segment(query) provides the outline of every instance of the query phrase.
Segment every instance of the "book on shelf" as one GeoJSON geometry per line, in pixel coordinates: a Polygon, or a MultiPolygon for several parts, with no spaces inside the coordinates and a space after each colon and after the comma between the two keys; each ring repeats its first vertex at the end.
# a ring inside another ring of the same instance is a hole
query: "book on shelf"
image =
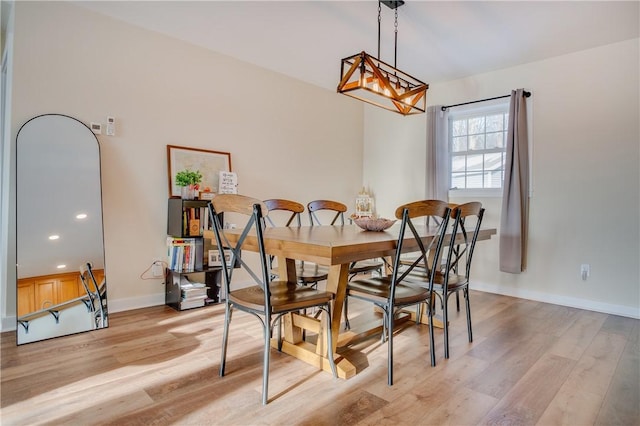
{"type": "Polygon", "coordinates": [[[205,287],[181,287],[181,290],[184,295],[189,296],[187,295],[195,296],[199,295],[206,294],[208,287],[204,286],[205,287]]]}
{"type": "Polygon", "coordinates": [[[207,299],[207,292],[209,288],[205,284],[196,282],[191,282],[186,276],[182,276],[180,280],[180,285],[182,300],[190,300],[207,299]]]}
{"type": "Polygon", "coordinates": [[[183,289],[205,288],[206,288],[206,284],[197,282],[193,282],[186,276],[181,276],[180,279],[180,288],[183,289]]]}
{"type": "Polygon", "coordinates": [[[209,298],[207,292],[209,288],[205,284],[196,282],[191,282],[185,275],[180,278],[180,287],[181,291],[180,308],[183,309],[187,309],[205,306],[207,298],[209,298]]]}
{"type": "Polygon", "coordinates": [[[193,237],[198,237],[203,235],[205,230],[209,230],[209,219],[208,208],[204,206],[200,207],[184,207],[182,215],[182,235],[193,237]]]}
{"type": "Polygon", "coordinates": [[[182,300],[201,299],[205,299],[208,297],[207,294],[208,287],[199,288],[181,289],[182,300]]]}
{"type": "Polygon", "coordinates": [[[167,239],[167,261],[170,269],[177,272],[194,272],[203,268],[204,248],[202,239],[198,238],[178,238],[169,236],[167,239]]]}
{"type": "Polygon", "coordinates": [[[180,309],[188,309],[205,306],[205,299],[195,299],[193,300],[181,300],[180,305],[180,309]]]}

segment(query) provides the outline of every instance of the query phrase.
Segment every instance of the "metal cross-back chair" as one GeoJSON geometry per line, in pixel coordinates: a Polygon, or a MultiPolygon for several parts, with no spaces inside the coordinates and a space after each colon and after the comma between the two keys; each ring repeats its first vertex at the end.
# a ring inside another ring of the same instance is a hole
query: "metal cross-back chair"
{"type": "Polygon", "coordinates": [[[106,327],[108,322],[106,300],[106,288],[104,283],[98,284],[93,272],[91,262],[87,262],[80,266],[80,276],[82,284],[88,297],[89,309],[94,314],[94,326],[96,329],[106,327]]]}
{"type": "Polygon", "coordinates": [[[425,200],[402,205],[396,209],[395,217],[402,220],[396,247],[393,270],[390,276],[359,279],[352,280],[347,286],[347,296],[370,302],[380,308],[383,313],[383,339],[387,339],[388,353],[388,385],[393,385],[393,338],[395,317],[402,308],[425,302],[428,307],[429,323],[430,355],[432,367],[436,364],[435,357],[433,323],[431,304],[431,300],[433,292],[433,274],[427,273],[433,268],[429,263],[430,259],[438,259],[445,241],[450,210],[445,202],[434,200],[425,200]],[[426,246],[414,223],[425,216],[436,216],[440,218],[440,225],[428,244],[426,246]],[[420,255],[409,265],[403,268],[400,262],[400,255],[407,250],[416,251],[420,255]],[[416,274],[411,274],[415,270],[423,270],[425,279],[416,274]],[[435,253],[435,257],[429,255],[432,249],[435,253]]]}
{"type": "MultiPolygon", "coordinates": [[[[401,265],[410,265],[415,259],[417,255],[413,253],[405,255],[401,258],[401,265]]],[[[440,224],[440,220],[436,217],[425,217],[425,226],[437,226],[440,224]]],[[[458,312],[460,309],[459,293],[456,291],[456,306],[458,312]]],[[[453,209],[458,206],[458,204],[449,202],[448,205],[452,212],[452,219],[453,217],[453,209]]],[[[446,267],[446,259],[443,259],[441,263],[441,268],[446,267]]],[[[449,222],[453,225],[453,220],[449,222]]]]}
{"type": "MultiPolygon", "coordinates": [[[[307,207],[309,214],[310,223],[312,226],[323,225],[317,212],[323,211],[334,212],[333,217],[329,224],[332,225],[338,225],[336,224],[344,225],[344,215],[347,210],[347,206],[344,204],[339,202],[328,200],[316,200],[308,203],[307,207]]],[[[375,271],[381,276],[385,265],[383,261],[373,260],[366,260],[351,263],[349,269],[349,280],[351,280],[356,274],[367,273],[375,271]]]]}
{"type": "Polygon", "coordinates": [[[328,330],[320,330],[318,340],[323,334],[327,336],[327,354],[334,377],[338,377],[333,356],[331,332],[331,304],[334,294],[279,280],[271,280],[267,255],[264,242],[263,216],[268,214],[267,206],[260,200],[236,194],[222,194],[215,197],[209,205],[209,216],[213,226],[216,243],[224,260],[229,256],[230,262],[222,262],[223,285],[226,291],[225,316],[219,376],[224,376],[225,371],[228,336],[233,310],[237,309],[256,316],[262,322],[264,342],[262,404],[268,404],[268,386],[270,350],[273,327],[284,314],[299,312],[308,308],[319,308],[325,312],[328,330]],[[242,215],[248,220],[242,229],[224,230],[220,220],[220,213],[230,213],[242,215]],[[246,272],[254,282],[253,286],[238,288],[231,282],[234,269],[231,265],[237,265],[246,272]],[[241,256],[243,247],[250,239],[252,247],[258,247],[259,267],[251,267],[241,256]]]}
{"type": "Polygon", "coordinates": [[[456,303],[459,311],[458,295],[461,290],[465,301],[468,337],[469,342],[473,341],[469,294],[469,280],[474,249],[476,244],[485,210],[480,202],[471,202],[455,206],[451,211],[453,222],[452,232],[455,238],[449,248],[447,256],[441,270],[437,271],[434,276],[434,294],[440,298],[443,314],[444,338],[444,357],[449,359],[449,343],[448,302],[450,296],[456,293],[456,303]]]}
{"type": "MultiPolygon", "coordinates": [[[[304,211],[304,205],[294,201],[283,199],[270,199],[263,201],[269,211],[269,215],[264,217],[266,223],[275,228],[276,224],[271,216],[274,211],[281,211],[289,214],[284,226],[301,226],[301,215],[304,211]]],[[[296,261],[296,271],[298,283],[302,285],[315,286],[320,282],[328,279],[328,268],[311,262],[296,261]]],[[[274,256],[269,256],[272,278],[278,277],[274,267],[274,256]]]]}

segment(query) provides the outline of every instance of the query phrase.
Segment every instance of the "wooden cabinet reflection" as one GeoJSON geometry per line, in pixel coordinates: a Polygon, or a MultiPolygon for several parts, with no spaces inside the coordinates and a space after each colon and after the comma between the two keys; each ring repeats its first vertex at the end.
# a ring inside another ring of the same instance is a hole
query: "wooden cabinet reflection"
{"type": "MultiPolygon", "coordinates": [[[[79,273],[76,272],[24,278],[18,280],[17,291],[17,301],[18,299],[17,313],[18,317],[86,295],[86,293],[79,273]]],[[[104,279],[104,269],[92,270],[97,283],[100,284],[104,279]]],[[[95,286],[92,282],[89,282],[89,291],[96,292],[95,286]]]]}

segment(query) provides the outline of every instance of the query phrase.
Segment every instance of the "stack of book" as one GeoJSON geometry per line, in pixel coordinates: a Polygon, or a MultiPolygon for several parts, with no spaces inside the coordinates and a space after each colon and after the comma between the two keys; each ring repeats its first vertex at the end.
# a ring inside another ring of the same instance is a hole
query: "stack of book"
{"type": "Polygon", "coordinates": [[[201,238],[183,238],[167,237],[167,253],[169,269],[178,272],[190,272],[202,270],[204,253],[203,242],[201,238]]]}
{"type": "Polygon", "coordinates": [[[201,307],[205,306],[205,301],[208,297],[207,292],[208,288],[204,284],[191,282],[185,277],[181,277],[180,285],[181,291],[180,309],[187,309],[201,307]]]}

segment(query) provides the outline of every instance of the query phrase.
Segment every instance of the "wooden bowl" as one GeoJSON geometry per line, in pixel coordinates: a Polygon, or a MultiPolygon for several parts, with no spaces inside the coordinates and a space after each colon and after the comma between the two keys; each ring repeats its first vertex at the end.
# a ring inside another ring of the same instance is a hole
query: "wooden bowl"
{"type": "Polygon", "coordinates": [[[355,224],[364,230],[369,231],[383,231],[391,227],[396,221],[396,220],[387,219],[383,218],[355,218],[354,220],[355,224]]]}

